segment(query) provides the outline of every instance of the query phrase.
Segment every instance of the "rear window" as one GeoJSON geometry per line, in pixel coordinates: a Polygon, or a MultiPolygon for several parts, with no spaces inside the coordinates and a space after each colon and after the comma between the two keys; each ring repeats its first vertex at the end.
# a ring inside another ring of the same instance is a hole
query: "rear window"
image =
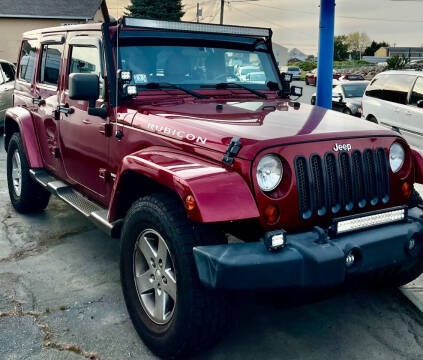
{"type": "Polygon", "coordinates": [[[414,81],[416,76],[408,75],[403,75],[399,74],[397,75],[384,75],[377,78],[372,81],[369,87],[366,92],[366,96],[375,97],[384,100],[400,104],[407,104],[407,100],[409,92],[414,81]]]}
{"type": "Polygon", "coordinates": [[[22,44],[19,67],[19,79],[28,82],[32,82],[35,67],[36,49],[36,40],[23,40],[22,44]]]}

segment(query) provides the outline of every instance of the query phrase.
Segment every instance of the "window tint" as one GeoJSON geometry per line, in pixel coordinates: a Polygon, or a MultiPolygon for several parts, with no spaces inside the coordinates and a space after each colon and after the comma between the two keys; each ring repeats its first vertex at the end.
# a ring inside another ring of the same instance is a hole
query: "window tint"
{"type": "Polygon", "coordinates": [[[101,76],[100,54],[98,49],[96,47],[86,46],[73,46],[71,52],[71,58],[69,70],[69,74],[74,73],[94,73],[98,75],[100,80],[100,94],[103,95],[104,81],[101,76]]]}
{"type": "Polygon", "coordinates": [[[5,63],[1,63],[1,65],[5,79],[5,82],[13,81],[15,78],[15,69],[11,64],[5,63]]]}
{"type": "Polygon", "coordinates": [[[390,101],[396,103],[402,104],[406,104],[407,100],[408,94],[415,79],[415,76],[407,75],[392,75],[387,77],[387,79],[384,85],[383,96],[383,100],[390,101]]]}
{"type": "Polygon", "coordinates": [[[23,40],[22,47],[20,56],[19,73],[19,79],[21,79],[28,82],[32,82],[34,71],[36,52],[36,44],[35,40],[23,40]]]}
{"type": "Polygon", "coordinates": [[[415,79],[415,76],[409,75],[382,75],[372,81],[366,91],[366,95],[369,96],[374,97],[388,101],[401,104],[406,104],[409,91],[415,79]]]}
{"type": "Polygon", "coordinates": [[[415,105],[416,105],[419,100],[423,100],[423,79],[422,77],[418,77],[413,89],[410,101],[410,104],[415,105]]]}
{"type": "Polygon", "coordinates": [[[61,45],[48,45],[43,47],[42,54],[42,58],[40,72],[40,82],[48,84],[57,85],[59,76],[60,64],[63,46],[61,45]]]}

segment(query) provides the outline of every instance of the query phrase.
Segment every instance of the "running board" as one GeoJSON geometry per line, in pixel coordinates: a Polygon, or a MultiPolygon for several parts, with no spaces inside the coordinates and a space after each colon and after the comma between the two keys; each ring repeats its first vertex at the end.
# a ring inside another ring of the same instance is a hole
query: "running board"
{"type": "Polygon", "coordinates": [[[93,202],[76,190],[70,185],[56,178],[44,170],[34,169],[30,169],[30,176],[44,188],[54,195],[61,199],[85,216],[91,221],[100,229],[105,232],[110,236],[115,237],[119,237],[122,223],[122,219],[111,223],[107,221],[107,209],[104,208],[93,202]]]}

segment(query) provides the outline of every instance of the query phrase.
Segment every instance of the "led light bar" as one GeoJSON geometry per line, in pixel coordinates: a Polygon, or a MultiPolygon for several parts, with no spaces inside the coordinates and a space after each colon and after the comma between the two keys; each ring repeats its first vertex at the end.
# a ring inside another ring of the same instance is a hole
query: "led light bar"
{"type": "Polygon", "coordinates": [[[406,208],[396,210],[359,217],[346,220],[341,220],[336,223],[336,233],[340,234],[348,232],[355,231],[367,228],[386,224],[405,220],[406,214],[406,208]]]}
{"type": "Polygon", "coordinates": [[[174,22],[158,20],[142,19],[128,17],[124,17],[123,22],[124,26],[133,27],[148,28],[169,30],[194,32],[211,33],[216,33],[236,35],[242,35],[262,37],[270,37],[271,33],[270,29],[264,28],[246,27],[226,25],[206,24],[202,23],[182,22],[174,22]]]}

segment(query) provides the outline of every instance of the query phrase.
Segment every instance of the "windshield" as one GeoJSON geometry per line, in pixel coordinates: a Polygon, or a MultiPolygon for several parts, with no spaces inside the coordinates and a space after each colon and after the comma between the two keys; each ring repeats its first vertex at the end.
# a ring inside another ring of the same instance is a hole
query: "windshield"
{"type": "Polygon", "coordinates": [[[367,83],[364,83],[360,84],[353,84],[343,85],[343,87],[344,93],[346,98],[361,97],[364,95],[364,92],[367,87],[368,84],[367,83]]]}
{"type": "Polygon", "coordinates": [[[203,85],[210,85],[220,83],[237,83],[259,89],[268,89],[267,84],[270,82],[279,84],[278,75],[269,54],[262,51],[251,51],[234,49],[206,47],[149,45],[144,46],[136,45],[128,45],[119,47],[119,69],[132,71],[132,83],[136,85],[143,85],[154,82],[164,82],[192,88],[199,88],[203,85]]]}

